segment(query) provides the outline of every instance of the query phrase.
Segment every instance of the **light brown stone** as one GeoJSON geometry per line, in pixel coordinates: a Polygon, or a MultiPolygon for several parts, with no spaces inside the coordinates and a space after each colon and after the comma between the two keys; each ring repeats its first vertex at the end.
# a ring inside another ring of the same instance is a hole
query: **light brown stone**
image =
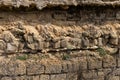
{"type": "Polygon", "coordinates": [[[45,70],[43,69],[45,69],[45,65],[44,65],[39,62],[30,62],[32,63],[28,63],[27,66],[27,74],[30,75],[36,75],[34,74],[38,75],[43,74],[45,70]]]}

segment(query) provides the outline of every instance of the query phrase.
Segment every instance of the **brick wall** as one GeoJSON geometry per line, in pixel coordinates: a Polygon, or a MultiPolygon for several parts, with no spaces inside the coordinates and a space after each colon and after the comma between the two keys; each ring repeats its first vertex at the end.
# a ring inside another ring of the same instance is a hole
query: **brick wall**
{"type": "Polygon", "coordinates": [[[33,11],[29,12],[15,11],[8,12],[2,11],[0,13],[0,51],[1,55],[0,64],[0,79],[3,80],[120,80],[120,22],[120,15],[119,8],[103,7],[71,7],[70,9],[66,10],[62,10],[58,8],[54,9],[46,9],[42,11],[33,11]],[[28,59],[23,61],[15,58],[11,58],[8,56],[19,55],[23,54],[25,53],[28,55],[34,55],[33,53],[37,54],[38,56],[48,54],[52,54],[55,58],[55,60],[47,59],[39,60],[38,58],[34,60],[31,58],[28,59]],[[72,56],[67,60],[66,61],[67,55],[66,57],[65,55],[65,60],[56,57],[56,55],[62,55],[64,56],[63,54],[72,56]],[[3,58],[4,56],[8,57],[9,58],[3,58]]]}

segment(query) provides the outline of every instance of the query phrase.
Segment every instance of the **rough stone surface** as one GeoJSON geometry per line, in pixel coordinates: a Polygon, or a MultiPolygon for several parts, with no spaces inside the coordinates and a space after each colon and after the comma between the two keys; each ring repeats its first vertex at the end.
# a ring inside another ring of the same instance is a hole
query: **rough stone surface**
{"type": "Polygon", "coordinates": [[[119,6],[120,1],[116,0],[87,0],[82,1],[74,0],[23,0],[0,0],[1,9],[7,7],[8,8],[13,9],[12,5],[19,8],[14,8],[15,11],[4,11],[4,10],[0,12],[0,80],[119,80],[120,78],[120,32],[119,7],[116,7],[115,5],[119,6]],[[39,9],[43,9],[42,11],[28,11],[24,9],[29,9],[33,7],[34,10],[35,6],[39,9]],[[60,6],[53,8],[48,8],[44,9],[44,7],[50,7],[53,6],[60,6]],[[30,8],[26,8],[22,6],[30,6],[30,8]],[[86,4],[90,6],[82,6],[86,4]],[[114,7],[109,6],[107,5],[113,5],[114,7]],[[72,4],[74,6],[68,6],[72,4]],[[77,5],[82,5],[78,7],[77,5]],[[23,11],[18,10],[22,9],[23,11]],[[62,9],[60,8],[58,7],[62,7],[62,9]],[[103,6],[96,6],[101,5],[103,6]]]}
{"type": "Polygon", "coordinates": [[[104,5],[102,6],[108,5],[115,6],[113,5],[118,5],[119,7],[120,3],[119,5],[120,1],[118,0],[93,0],[95,1],[91,0],[59,0],[61,1],[57,0],[1,0],[0,3],[0,5],[4,6],[8,6],[11,10],[11,6],[14,7],[19,8],[21,6],[30,7],[31,5],[35,6],[39,9],[42,9],[46,7],[53,6],[63,6],[63,9],[67,9],[68,7],[65,6],[74,5],[74,6],[81,5],[104,5]]]}

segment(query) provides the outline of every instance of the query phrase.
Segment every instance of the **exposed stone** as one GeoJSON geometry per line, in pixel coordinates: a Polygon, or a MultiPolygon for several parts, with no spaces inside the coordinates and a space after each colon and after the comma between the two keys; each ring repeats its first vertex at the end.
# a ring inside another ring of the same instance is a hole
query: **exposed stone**
{"type": "Polygon", "coordinates": [[[45,73],[61,73],[62,68],[61,64],[48,64],[50,65],[46,65],[45,68],[45,73]]]}
{"type": "Polygon", "coordinates": [[[0,75],[5,75],[3,76],[8,75],[12,76],[15,75],[22,75],[26,74],[26,67],[24,63],[23,65],[21,61],[19,61],[12,62],[11,60],[11,62],[7,61],[2,61],[0,65],[0,75]]]}
{"type": "Polygon", "coordinates": [[[120,38],[119,40],[120,34],[119,7],[120,5],[118,0],[101,0],[103,1],[95,0],[86,0],[82,1],[74,0],[20,0],[1,0],[0,3],[1,7],[0,18],[0,53],[11,53],[9,54],[4,54],[0,56],[0,79],[7,80],[46,80],[106,80],[116,80],[120,79],[120,53],[119,48],[120,38]],[[4,8],[16,10],[17,11],[8,11],[6,12],[4,8]],[[17,56],[22,54],[26,52],[27,57],[21,56],[17,56]],[[36,7],[44,10],[38,11],[39,10],[34,11],[36,7]],[[63,60],[63,56],[70,59],[63,60]],[[98,48],[102,48],[100,52],[97,51],[98,48]],[[105,53],[104,55],[100,55],[101,53],[105,53]],[[45,7],[49,7],[49,8],[42,9],[45,7]],[[36,54],[30,54],[34,52],[36,54]],[[53,8],[50,7],[54,6],[53,8]],[[114,6],[114,8],[111,7],[114,6]]]}
{"type": "Polygon", "coordinates": [[[17,51],[18,50],[17,46],[13,43],[7,43],[7,48],[6,52],[8,53],[12,53],[13,51],[13,53],[17,51]]]}
{"type": "Polygon", "coordinates": [[[119,80],[120,79],[119,76],[111,76],[111,78],[110,76],[108,80],[119,80]]]}
{"type": "Polygon", "coordinates": [[[50,76],[48,75],[41,75],[40,78],[40,80],[49,80],[50,78],[50,76]]]}
{"type": "Polygon", "coordinates": [[[97,77],[97,73],[95,71],[91,70],[92,71],[83,71],[82,74],[83,79],[95,79],[93,78],[97,77]]]}
{"type": "Polygon", "coordinates": [[[31,62],[27,64],[27,74],[30,75],[35,75],[33,74],[39,75],[44,73],[45,71],[44,72],[45,66],[39,62],[31,62]]]}
{"type": "Polygon", "coordinates": [[[111,56],[107,55],[106,55],[103,60],[103,67],[106,68],[112,67],[116,67],[116,59],[111,56]]]}
{"type": "Polygon", "coordinates": [[[118,52],[118,48],[112,48],[107,46],[103,48],[106,52],[106,53],[111,54],[116,54],[118,52]]]}
{"type": "Polygon", "coordinates": [[[89,47],[89,43],[90,45],[88,38],[86,37],[84,38],[82,38],[82,47],[85,48],[89,47]]]}
{"type": "Polygon", "coordinates": [[[4,31],[1,35],[1,37],[4,41],[8,43],[13,42],[17,40],[14,35],[10,32],[8,31],[4,31]]]}
{"type": "Polygon", "coordinates": [[[66,76],[66,80],[77,80],[78,78],[78,74],[76,73],[68,73],[66,76]]]}
{"type": "Polygon", "coordinates": [[[0,50],[3,50],[1,51],[5,50],[6,46],[6,43],[2,40],[0,40],[0,50]]]}
{"type": "Polygon", "coordinates": [[[102,60],[92,57],[88,57],[87,59],[88,63],[88,68],[91,69],[98,69],[102,68],[102,60]]]}
{"type": "Polygon", "coordinates": [[[50,80],[66,80],[66,74],[60,74],[58,75],[50,75],[50,80]]]}
{"type": "Polygon", "coordinates": [[[0,80],[12,80],[12,78],[8,77],[4,77],[0,80]]]}

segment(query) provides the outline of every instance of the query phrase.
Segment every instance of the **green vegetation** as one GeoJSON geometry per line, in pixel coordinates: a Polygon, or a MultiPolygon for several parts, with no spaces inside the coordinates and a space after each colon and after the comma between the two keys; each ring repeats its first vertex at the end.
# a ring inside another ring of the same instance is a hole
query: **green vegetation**
{"type": "Polygon", "coordinates": [[[104,49],[100,47],[96,50],[98,51],[100,56],[103,56],[107,54],[106,50],[104,50],[104,49]]]}
{"type": "Polygon", "coordinates": [[[25,55],[17,56],[16,59],[23,60],[27,60],[28,59],[28,55],[24,54],[25,55]]]}
{"type": "Polygon", "coordinates": [[[70,59],[70,55],[68,54],[63,54],[62,59],[63,60],[69,60],[70,59]]]}

